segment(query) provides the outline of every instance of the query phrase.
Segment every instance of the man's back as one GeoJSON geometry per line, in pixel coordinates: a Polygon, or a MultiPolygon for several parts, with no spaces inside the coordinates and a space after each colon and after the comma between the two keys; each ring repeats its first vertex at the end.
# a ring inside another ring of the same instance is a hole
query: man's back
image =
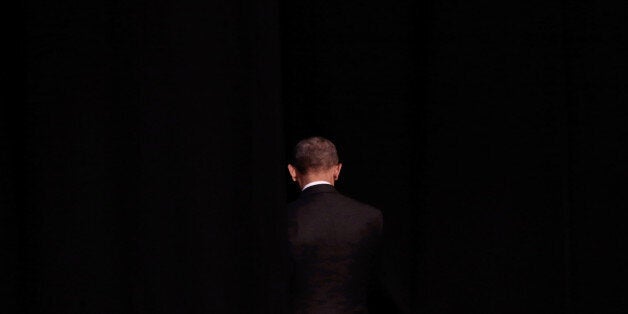
{"type": "Polygon", "coordinates": [[[339,194],[331,185],[322,184],[309,187],[302,192],[298,200],[288,205],[290,253],[292,257],[293,269],[291,284],[292,307],[295,313],[365,313],[367,288],[371,279],[382,230],[382,216],[379,210],[339,194]]]}

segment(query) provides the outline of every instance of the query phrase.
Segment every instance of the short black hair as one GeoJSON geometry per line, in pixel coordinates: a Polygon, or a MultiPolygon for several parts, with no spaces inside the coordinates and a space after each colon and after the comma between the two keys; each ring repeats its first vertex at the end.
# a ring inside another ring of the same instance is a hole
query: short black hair
{"type": "Polygon", "coordinates": [[[293,154],[293,166],[300,172],[304,174],[311,170],[323,170],[328,169],[339,163],[339,159],[335,145],[328,139],[319,136],[316,136],[300,140],[295,146],[293,154]]]}

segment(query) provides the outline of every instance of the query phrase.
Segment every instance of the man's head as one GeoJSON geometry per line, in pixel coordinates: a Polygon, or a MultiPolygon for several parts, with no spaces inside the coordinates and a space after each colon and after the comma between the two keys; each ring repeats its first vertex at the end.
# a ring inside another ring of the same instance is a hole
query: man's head
{"type": "Polygon", "coordinates": [[[294,182],[298,182],[299,186],[304,187],[308,182],[319,181],[327,181],[333,185],[335,180],[337,180],[342,166],[339,162],[337,151],[335,145],[330,141],[321,137],[309,137],[298,142],[294,149],[293,160],[287,167],[294,182]]]}

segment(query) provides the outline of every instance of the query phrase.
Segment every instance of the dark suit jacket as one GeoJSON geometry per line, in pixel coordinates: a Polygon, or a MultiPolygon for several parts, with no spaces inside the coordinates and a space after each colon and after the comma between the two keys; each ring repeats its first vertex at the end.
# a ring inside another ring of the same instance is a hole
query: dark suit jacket
{"type": "Polygon", "coordinates": [[[302,192],[297,200],[288,205],[288,232],[292,269],[290,284],[290,294],[292,311],[296,313],[367,313],[366,298],[368,287],[372,283],[382,230],[383,221],[381,212],[375,208],[342,195],[332,186],[324,184],[309,187],[302,192]]]}

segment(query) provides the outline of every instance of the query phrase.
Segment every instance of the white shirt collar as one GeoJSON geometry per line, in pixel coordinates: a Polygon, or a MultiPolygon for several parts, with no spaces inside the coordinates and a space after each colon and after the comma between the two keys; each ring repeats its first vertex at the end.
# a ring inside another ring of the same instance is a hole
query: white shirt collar
{"type": "Polygon", "coordinates": [[[302,191],[311,186],[315,185],[326,184],[331,185],[331,183],[327,181],[314,181],[305,185],[302,189],[302,191]]]}

